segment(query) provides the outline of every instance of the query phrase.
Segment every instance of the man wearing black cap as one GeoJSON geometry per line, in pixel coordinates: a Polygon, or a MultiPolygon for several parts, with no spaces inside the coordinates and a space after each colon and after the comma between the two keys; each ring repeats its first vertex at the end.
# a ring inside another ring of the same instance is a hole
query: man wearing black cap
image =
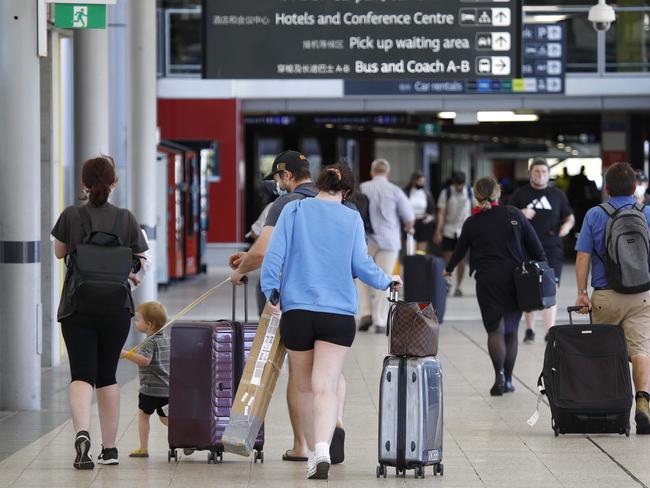
{"type": "MultiPolygon", "coordinates": [[[[296,151],[288,150],[278,155],[273,162],[271,171],[264,180],[275,180],[277,192],[281,195],[272,205],[261,233],[248,252],[239,252],[230,256],[229,265],[234,270],[231,274],[231,281],[235,284],[240,284],[245,275],[261,267],[273,231],[283,209],[289,202],[301,199],[315,197],[318,191],[312,181],[309,162],[303,154],[296,151]]],[[[287,389],[287,401],[290,418],[294,434],[294,447],[284,453],[283,460],[290,461],[307,461],[308,451],[302,430],[302,425],[298,415],[296,387],[293,382],[290,371],[287,389]]],[[[332,440],[330,456],[333,464],[343,462],[343,439],[342,419],[343,405],[346,393],[346,385],[345,378],[341,375],[338,388],[339,406],[339,414],[336,431],[332,440]]]]}

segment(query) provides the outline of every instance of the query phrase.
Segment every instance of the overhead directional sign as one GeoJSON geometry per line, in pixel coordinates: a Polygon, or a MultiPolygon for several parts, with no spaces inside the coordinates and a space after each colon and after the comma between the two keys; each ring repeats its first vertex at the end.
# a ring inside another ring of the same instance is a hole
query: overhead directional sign
{"type": "Polygon", "coordinates": [[[290,79],[303,78],[376,79],[414,79],[425,77],[430,80],[451,79],[467,80],[481,77],[512,78],[520,75],[521,0],[352,0],[266,0],[262,1],[222,0],[203,0],[204,30],[204,77],[233,79],[242,78],[290,79]]]}
{"type": "MultiPolygon", "coordinates": [[[[491,74],[495,71],[507,71],[510,58],[506,56],[499,56],[497,51],[491,56],[477,56],[476,69],[479,74],[473,79],[450,78],[446,80],[434,80],[424,77],[412,80],[345,80],[343,92],[347,95],[410,95],[495,94],[530,93],[547,94],[560,94],[564,92],[566,45],[565,26],[561,24],[530,24],[523,26],[522,69],[522,77],[518,78],[513,77],[497,78],[491,74]]],[[[495,44],[507,42],[506,33],[495,36],[487,33],[478,33],[476,46],[479,51],[495,44]]]]}
{"type": "Polygon", "coordinates": [[[523,55],[522,74],[528,81],[527,91],[541,93],[564,93],[564,88],[566,49],[565,24],[528,24],[523,27],[523,55]]]}

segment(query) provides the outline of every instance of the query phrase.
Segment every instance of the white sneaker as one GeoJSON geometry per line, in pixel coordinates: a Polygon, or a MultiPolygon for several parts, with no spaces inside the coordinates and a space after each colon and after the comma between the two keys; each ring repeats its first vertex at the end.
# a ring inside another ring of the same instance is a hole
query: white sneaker
{"type": "Polygon", "coordinates": [[[315,446],[315,450],[314,454],[309,456],[307,468],[307,479],[328,479],[328,475],[331,463],[329,452],[329,445],[326,443],[320,443],[315,446]]]}

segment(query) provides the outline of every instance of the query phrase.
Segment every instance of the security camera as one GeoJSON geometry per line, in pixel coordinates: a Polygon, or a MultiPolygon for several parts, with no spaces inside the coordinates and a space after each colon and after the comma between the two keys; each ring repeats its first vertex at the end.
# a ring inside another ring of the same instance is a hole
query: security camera
{"type": "Polygon", "coordinates": [[[611,25],[616,19],[616,15],[613,7],[607,5],[605,0],[599,0],[597,5],[592,7],[589,12],[588,19],[592,24],[596,31],[606,32],[610,29],[611,25]]]}

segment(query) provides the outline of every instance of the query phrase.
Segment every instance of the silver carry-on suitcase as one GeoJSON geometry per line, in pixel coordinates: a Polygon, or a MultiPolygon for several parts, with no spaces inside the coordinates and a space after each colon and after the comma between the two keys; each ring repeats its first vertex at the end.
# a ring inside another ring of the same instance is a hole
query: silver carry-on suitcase
{"type": "Polygon", "coordinates": [[[425,466],[433,465],[434,476],[444,472],[442,461],[443,432],[442,371],[440,362],[433,356],[419,358],[388,356],[384,361],[380,389],[379,436],[377,477],[386,476],[388,466],[395,467],[398,474],[406,475],[406,469],[415,469],[415,478],[424,477],[425,466]]]}

